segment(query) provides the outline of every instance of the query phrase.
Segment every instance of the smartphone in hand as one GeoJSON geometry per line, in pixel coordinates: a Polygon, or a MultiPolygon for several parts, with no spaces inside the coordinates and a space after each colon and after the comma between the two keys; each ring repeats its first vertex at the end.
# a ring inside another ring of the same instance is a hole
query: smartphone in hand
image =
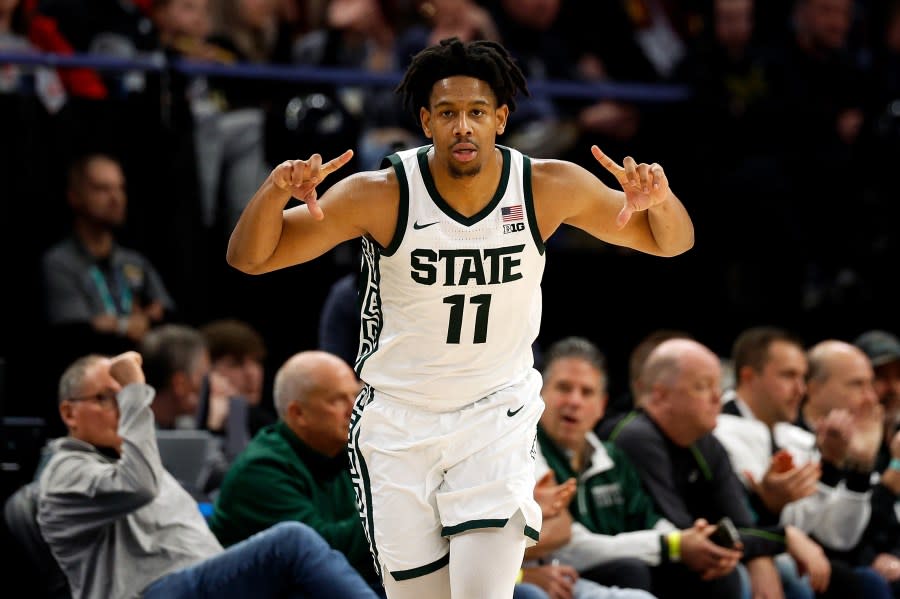
{"type": "Polygon", "coordinates": [[[724,517],[717,523],[715,531],[709,537],[712,542],[722,547],[732,549],[736,547],[740,541],[740,537],[738,532],[732,521],[728,517],[724,517]]]}

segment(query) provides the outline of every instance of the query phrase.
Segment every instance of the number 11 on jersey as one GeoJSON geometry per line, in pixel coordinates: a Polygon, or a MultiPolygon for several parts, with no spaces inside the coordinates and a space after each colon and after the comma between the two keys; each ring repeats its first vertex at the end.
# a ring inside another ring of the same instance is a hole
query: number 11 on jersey
{"type": "MultiPolygon", "coordinates": [[[[461,335],[466,297],[463,293],[444,297],[443,303],[451,305],[450,314],[446,343],[451,344],[459,344],[461,335]]],[[[481,294],[470,297],[468,302],[477,306],[474,330],[473,343],[477,344],[486,342],[489,312],[491,300],[491,294],[481,294]]]]}

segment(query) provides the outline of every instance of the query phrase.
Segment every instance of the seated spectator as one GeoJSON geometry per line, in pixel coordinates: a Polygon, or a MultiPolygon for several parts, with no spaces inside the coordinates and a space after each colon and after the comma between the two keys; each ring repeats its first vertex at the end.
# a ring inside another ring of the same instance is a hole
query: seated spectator
{"type": "Polygon", "coordinates": [[[222,484],[210,522],[210,527],[224,546],[229,546],[282,521],[303,521],[315,530],[335,549],[341,552],[368,583],[380,586],[357,507],[349,469],[347,442],[350,416],[359,385],[355,374],[343,360],[327,352],[309,351],[296,354],[287,360],[275,375],[274,397],[280,421],[262,429],[231,466],[222,484]]]}
{"type": "MultiPolygon", "coordinates": [[[[831,568],[822,548],[795,526],[756,527],[751,513],[744,499],[744,490],[731,467],[726,451],[712,434],[720,411],[721,367],[719,357],[703,345],[691,339],[670,339],[657,346],[648,356],[641,373],[641,409],[625,417],[612,432],[610,438],[632,461],[661,513],[677,527],[687,528],[700,518],[712,523],[728,516],[739,530],[739,539],[753,594],[781,596],[783,590],[779,575],[772,558],[787,551],[802,572],[809,572],[811,588],[820,593],[830,588],[831,568]]],[[[665,591],[664,596],[683,596],[687,594],[708,596],[710,582],[684,576],[687,571],[662,571],[659,588],[665,591]]],[[[736,573],[722,581],[714,596],[738,597],[741,591],[736,573]]],[[[854,587],[850,594],[833,596],[854,596],[854,587]]]]}
{"type": "MultiPolygon", "coordinates": [[[[208,323],[200,329],[206,340],[211,360],[211,373],[219,375],[230,383],[236,394],[229,398],[228,413],[218,416],[219,422],[212,426],[207,422],[210,411],[209,396],[202,397],[198,412],[198,427],[205,428],[221,434],[225,432],[226,422],[235,422],[227,418],[233,408],[238,407],[245,412],[244,421],[247,442],[262,427],[276,421],[275,414],[262,404],[265,380],[265,362],[267,351],[262,335],[248,323],[235,319],[223,319],[208,323]]],[[[242,450],[246,442],[234,448],[242,450]]]]}
{"type": "MultiPolygon", "coordinates": [[[[280,421],[261,430],[229,470],[217,498],[209,525],[223,545],[229,546],[279,522],[300,521],[313,528],[335,549],[344,554],[359,574],[383,598],[384,590],[374,568],[374,564],[360,516],[350,475],[347,448],[347,433],[354,401],[360,386],[353,369],[337,356],[321,351],[305,351],[290,357],[275,375],[274,394],[280,421]],[[268,489],[266,494],[259,493],[260,488],[268,489]]],[[[546,599],[532,585],[517,585],[515,599],[546,599]]]]}
{"type": "Polygon", "coordinates": [[[551,468],[558,480],[577,480],[579,501],[568,507],[575,521],[571,526],[571,539],[551,554],[562,563],[573,566],[582,576],[606,585],[651,589],[651,567],[682,570],[686,579],[693,570],[693,584],[726,576],[735,568],[741,556],[740,552],[719,547],[708,539],[716,527],[700,521],[683,531],[678,531],[672,523],[658,515],[651,499],[644,489],[639,475],[621,450],[609,443],[601,442],[592,431],[603,414],[607,400],[605,358],[598,348],[587,339],[571,337],[557,342],[548,349],[543,374],[544,382],[541,394],[546,405],[538,430],[538,477],[551,468]],[[633,574],[623,579],[620,573],[629,571],[633,574]],[[670,549],[676,545],[681,548],[675,555],[670,549]]]}
{"type": "MultiPolygon", "coordinates": [[[[222,375],[210,372],[210,358],[206,340],[199,330],[183,324],[166,324],[152,330],[143,340],[140,349],[147,381],[155,389],[155,397],[151,405],[157,429],[164,430],[184,429],[197,430],[197,412],[203,395],[210,406],[208,424],[218,419],[227,420],[231,397],[238,393],[222,375]]],[[[231,426],[212,448],[208,448],[197,478],[181,482],[193,492],[198,499],[210,499],[219,487],[230,463],[226,449],[245,442],[247,435],[244,426],[231,426]]]]}
{"type": "Polygon", "coordinates": [[[867,355],[872,365],[874,372],[873,384],[878,400],[884,411],[884,427],[883,443],[876,466],[884,467],[889,459],[887,446],[900,424],[900,340],[891,332],[880,330],[870,330],[857,337],[853,343],[867,355]]]}
{"type": "Polygon", "coordinates": [[[79,359],[65,370],[59,384],[59,412],[70,434],[56,441],[52,458],[41,473],[38,518],[39,529],[65,574],[74,599],[90,598],[133,597],[176,599],[202,597],[311,597],[372,598],[376,595],[356,577],[343,555],[332,549],[310,527],[297,523],[283,523],[225,551],[207,526],[195,502],[161,465],[150,407],[155,392],[146,384],[139,354],[129,352],[110,359],[94,354],[79,359]]]}
{"type": "Polygon", "coordinates": [[[576,492],[576,483],[573,477],[557,485],[553,472],[548,470],[536,483],[534,496],[542,511],[543,522],[540,538],[537,544],[526,549],[524,566],[520,571],[520,579],[523,584],[517,585],[516,590],[532,587],[542,589],[549,597],[567,599],[652,599],[652,595],[640,589],[606,587],[583,577],[571,566],[551,557],[554,551],[569,542],[572,532],[572,516],[566,508],[576,492]]]}
{"type": "Polygon", "coordinates": [[[884,411],[884,428],[883,439],[875,464],[878,481],[873,486],[870,522],[859,544],[857,558],[859,564],[868,564],[890,584],[894,597],[900,597],[900,525],[895,509],[900,496],[900,433],[897,426],[900,421],[900,342],[894,334],[883,330],[869,330],[855,339],[854,344],[868,356],[874,370],[873,384],[878,400],[884,411]]]}
{"type": "Polygon", "coordinates": [[[157,427],[163,429],[186,428],[196,428],[196,417],[202,385],[210,369],[210,359],[207,343],[198,329],[182,324],[168,324],[156,328],[143,340],[140,349],[148,383],[155,389],[155,396],[151,407],[157,427]]]}
{"type": "MultiPolygon", "coordinates": [[[[834,464],[850,489],[869,489],[873,482],[885,476],[876,470],[876,462],[884,434],[884,411],[875,392],[873,367],[867,355],[856,346],[836,339],[827,339],[818,343],[807,352],[809,371],[807,379],[807,398],[801,409],[796,424],[815,436],[815,445],[824,464],[834,464]]],[[[864,561],[857,543],[848,551],[831,553],[835,557],[855,565],[856,575],[865,586],[864,596],[891,597],[885,579],[869,568],[871,553],[864,561]]],[[[870,500],[876,505],[891,502],[894,494],[887,486],[877,485],[870,500]]],[[[888,526],[883,513],[875,521],[880,526],[888,526]]],[[[887,518],[896,520],[896,516],[890,513],[887,518]]]]}
{"type": "Polygon", "coordinates": [[[693,338],[688,332],[676,329],[660,328],[652,331],[645,336],[630,350],[628,364],[628,389],[608,402],[603,415],[597,426],[597,431],[604,436],[614,427],[619,418],[629,413],[636,408],[635,401],[640,394],[640,372],[644,362],[651,351],[659,344],[667,339],[678,338],[693,338]]]}
{"type": "MultiPolygon", "coordinates": [[[[751,327],[738,336],[732,352],[737,378],[736,389],[725,393],[726,401],[714,432],[728,452],[733,468],[742,479],[758,524],[792,524],[808,533],[823,545],[838,576],[855,577],[866,589],[865,596],[886,596],[886,589],[871,569],[859,568],[856,556],[861,538],[870,521],[872,495],[868,472],[845,471],[846,453],[832,450],[831,434],[816,435],[793,424],[799,416],[800,403],[806,393],[807,357],[800,341],[786,331],[772,327],[751,327]]],[[[860,432],[859,421],[848,425],[860,432]]],[[[873,444],[865,453],[876,450],[873,444]]]]}
{"type": "Polygon", "coordinates": [[[51,326],[73,328],[73,337],[78,339],[79,349],[134,349],[151,327],[171,317],[175,309],[175,305],[155,267],[142,253],[119,245],[116,241],[116,230],[125,223],[127,200],[124,175],[117,160],[104,154],[89,154],[76,160],[68,170],[67,199],[73,213],[72,234],[46,251],[42,261],[47,321],[51,326]],[[85,333],[93,334],[94,341],[85,339],[85,333]]]}
{"type": "Polygon", "coordinates": [[[714,433],[726,449],[734,469],[744,483],[758,522],[768,524],[782,523],[795,525],[812,535],[827,547],[838,550],[849,550],[857,543],[869,520],[869,483],[861,477],[846,477],[839,464],[820,459],[814,435],[794,425],[806,390],[807,359],[801,342],[786,331],[771,327],[753,327],[742,332],[735,342],[732,353],[737,377],[737,387],[723,394],[724,405],[714,433]]]}

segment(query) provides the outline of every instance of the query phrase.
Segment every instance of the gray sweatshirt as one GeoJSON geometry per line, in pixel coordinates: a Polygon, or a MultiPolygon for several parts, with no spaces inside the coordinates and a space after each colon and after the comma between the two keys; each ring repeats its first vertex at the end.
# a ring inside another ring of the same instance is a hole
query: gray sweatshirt
{"type": "Polygon", "coordinates": [[[43,535],[67,577],[74,599],[126,599],[140,596],[143,589],[162,576],[221,553],[223,549],[209,529],[194,500],[162,466],[156,441],[153,415],[149,407],[156,392],[150,386],[131,383],[119,393],[119,433],[123,440],[122,454],[118,460],[111,459],[89,444],[70,437],[54,440],[52,456],[40,476],[38,523],[43,535]]]}

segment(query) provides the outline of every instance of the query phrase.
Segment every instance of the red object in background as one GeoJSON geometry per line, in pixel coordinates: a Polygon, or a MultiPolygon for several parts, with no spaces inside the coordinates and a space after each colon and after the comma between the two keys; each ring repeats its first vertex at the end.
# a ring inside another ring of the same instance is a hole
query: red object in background
{"type": "Polygon", "coordinates": [[[794,468],[794,463],[791,455],[786,449],[781,449],[773,455],[773,459],[772,468],[775,472],[780,473],[786,472],[794,468]]]}

